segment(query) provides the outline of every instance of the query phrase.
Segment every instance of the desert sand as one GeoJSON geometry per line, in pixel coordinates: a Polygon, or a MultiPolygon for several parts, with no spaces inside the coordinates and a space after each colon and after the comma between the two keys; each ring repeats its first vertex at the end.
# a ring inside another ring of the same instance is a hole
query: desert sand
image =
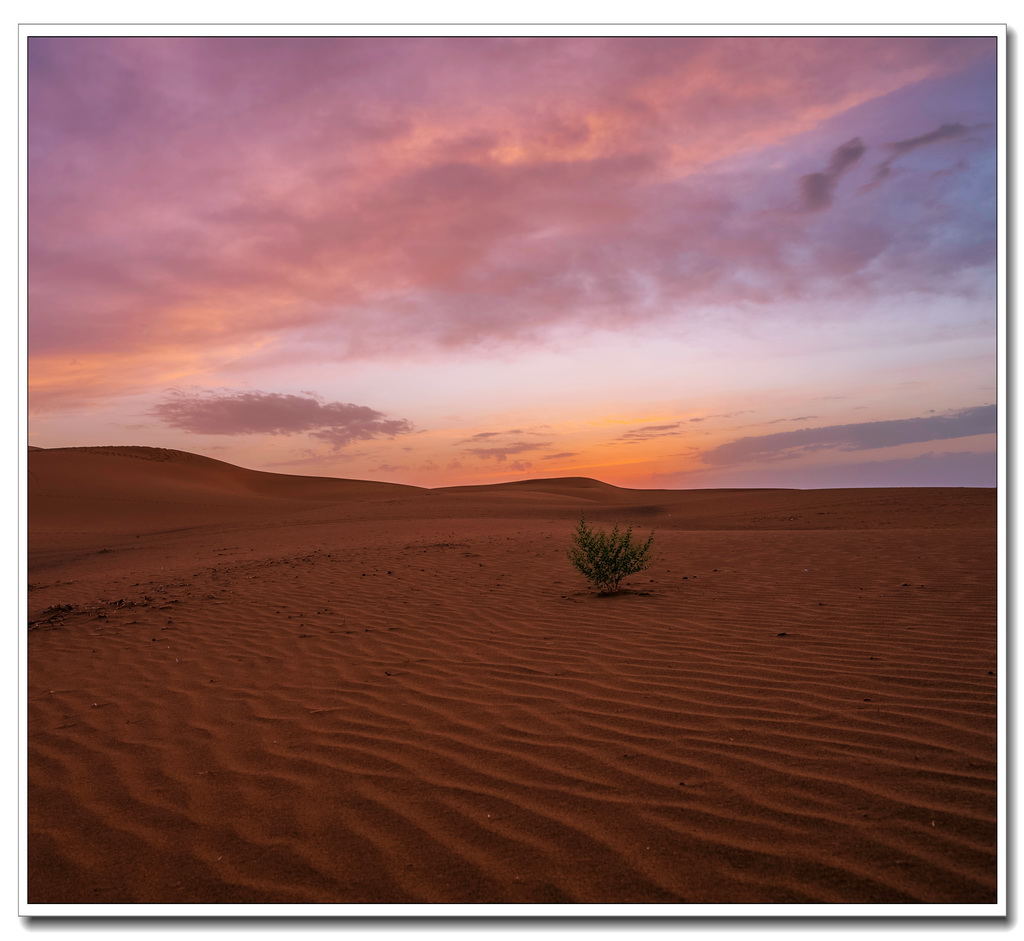
{"type": "Polygon", "coordinates": [[[34,449],[29,456],[28,717],[28,902],[35,903],[989,903],[996,901],[997,680],[996,499],[992,489],[640,491],[574,478],[433,490],[383,483],[265,474],[179,451],[140,447],[34,449]],[[582,511],[590,523],[654,531],[655,564],[612,597],[594,593],[566,559],[570,533],[582,511]]]}

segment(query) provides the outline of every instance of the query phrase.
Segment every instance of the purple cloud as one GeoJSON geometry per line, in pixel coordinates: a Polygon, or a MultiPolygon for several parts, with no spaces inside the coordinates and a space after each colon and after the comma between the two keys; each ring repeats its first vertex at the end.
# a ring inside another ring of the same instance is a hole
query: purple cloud
{"type": "Polygon", "coordinates": [[[382,413],[366,406],[337,402],[329,402],[307,393],[300,395],[278,393],[218,391],[214,392],[173,390],[169,399],[151,408],[150,414],[169,426],[196,434],[207,435],[289,435],[304,433],[329,443],[335,451],[354,441],[412,433],[413,425],[405,419],[389,419],[382,413]]]}
{"type": "Polygon", "coordinates": [[[700,460],[705,464],[724,465],[760,461],[773,461],[793,458],[805,453],[826,449],[850,451],[891,447],[912,443],[965,437],[996,432],[997,413],[994,404],[968,408],[932,417],[858,423],[803,429],[758,436],[748,436],[719,446],[703,453],[700,460]]]}
{"type": "Polygon", "coordinates": [[[770,468],[735,467],[707,469],[699,472],[657,475],[657,486],[693,487],[786,488],[809,489],[896,487],[994,487],[997,483],[997,457],[995,453],[959,452],[928,452],[914,457],[806,466],[787,465],[770,468]]]}
{"type": "Polygon", "coordinates": [[[908,139],[891,143],[886,146],[897,155],[904,154],[920,147],[941,141],[951,139],[962,138],[972,129],[961,123],[957,123],[945,124],[933,131],[908,139]]]}
{"type": "Polygon", "coordinates": [[[923,147],[949,140],[963,139],[974,129],[959,122],[955,122],[942,125],[933,131],[911,138],[890,143],[885,146],[890,152],[890,156],[876,168],[875,173],[871,181],[867,184],[867,188],[873,187],[884,180],[890,175],[893,163],[901,156],[923,147]]]}

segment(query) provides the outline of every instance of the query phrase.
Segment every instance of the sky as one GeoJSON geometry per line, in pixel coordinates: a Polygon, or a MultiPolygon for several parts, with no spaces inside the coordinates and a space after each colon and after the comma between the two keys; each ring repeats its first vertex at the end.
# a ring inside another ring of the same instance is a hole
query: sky
{"type": "Polygon", "coordinates": [[[28,444],[45,447],[129,444],[182,449],[259,470],[440,486],[581,475],[637,488],[930,486],[995,486],[997,458],[997,40],[984,37],[656,37],[645,38],[35,37],[28,40],[28,444]]]}

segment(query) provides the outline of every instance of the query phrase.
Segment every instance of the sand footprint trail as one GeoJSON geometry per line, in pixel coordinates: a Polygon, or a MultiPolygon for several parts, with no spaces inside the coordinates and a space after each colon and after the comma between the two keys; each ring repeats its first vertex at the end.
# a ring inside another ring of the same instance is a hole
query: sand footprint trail
{"type": "MultiPolygon", "coordinates": [[[[990,902],[995,895],[995,516],[987,522],[982,491],[945,491],[942,514],[920,512],[930,501],[888,492],[742,492],[714,508],[715,496],[592,490],[547,481],[534,499],[519,489],[459,492],[323,491],[234,492],[224,516],[159,536],[145,529],[154,488],[105,531],[42,513],[32,548],[39,562],[29,599],[29,897],[31,902],[990,902]],[[669,506],[630,522],[657,527],[658,561],[618,598],[595,598],[564,559],[566,536],[582,505],[596,519],[638,506],[669,506]],[[833,529],[755,517],[813,515],[831,500],[833,529]],[[731,518],[718,530],[705,520],[726,505],[731,518]],[[81,534],[63,550],[61,531],[81,534]]],[[[140,464],[133,456],[107,455],[106,463],[140,464]]],[[[98,528],[94,503],[82,515],[98,528]]]]}

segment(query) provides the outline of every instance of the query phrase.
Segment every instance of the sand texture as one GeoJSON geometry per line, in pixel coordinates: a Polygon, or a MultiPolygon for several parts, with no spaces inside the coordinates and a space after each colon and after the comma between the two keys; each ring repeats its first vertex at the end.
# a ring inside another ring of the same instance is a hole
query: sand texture
{"type": "Polygon", "coordinates": [[[28,902],[37,903],[993,903],[996,899],[996,508],[994,491],[981,489],[635,491],[577,478],[431,491],[390,484],[263,474],[175,450],[121,447],[35,450],[30,454],[28,635],[28,902]],[[566,559],[570,532],[582,511],[592,523],[655,531],[655,564],[614,597],[594,594],[566,559]]]}

